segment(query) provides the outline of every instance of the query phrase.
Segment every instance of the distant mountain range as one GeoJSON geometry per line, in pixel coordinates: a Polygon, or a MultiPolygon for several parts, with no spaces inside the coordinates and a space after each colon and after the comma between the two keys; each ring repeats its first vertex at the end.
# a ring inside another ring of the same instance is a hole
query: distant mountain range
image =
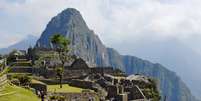
{"type": "MultiPolygon", "coordinates": [[[[133,47],[127,47],[122,44],[118,45],[123,49],[126,49],[130,51],[129,53],[135,55],[144,59],[150,60],[153,62],[161,63],[162,64],[169,69],[174,71],[178,74],[191,90],[193,94],[201,99],[200,95],[201,91],[201,86],[200,88],[201,82],[201,67],[200,69],[201,64],[200,59],[201,61],[201,55],[190,47],[183,43],[179,40],[175,39],[157,40],[152,39],[148,40],[149,39],[145,40],[142,40],[133,44],[133,47]]],[[[118,46],[113,46],[118,49],[119,49],[118,46]]],[[[129,46],[132,46],[130,45],[126,44],[129,46]]]]}
{"type": "Polygon", "coordinates": [[[71,43],[72,53],[80,57],[81,57],[90,64],[92,65],[103,66],[113,66],[114,68],[118,68],[124,71],[128,74],[141,74],[153,77],[158,80],[159,80],[160,88],[162,95],[162,97],[166,96],[167,97],[167,101],[196,101],[195,97],[193,96],[192,95],[190,91],[179,77],[173,72],[167,69],[163,66],[159,64],[152,63],[148,61],[138,58],[134,56],[129,56],[121,55],[114,49],[105,47],[102,43],[98,36],[91,30],[90,30],[80,14],[80,12],[75,9],[71,8],[70,8],[61,12],[61,13],[54,17],[52,19],[48,24],[46,28],[37,42],[36,47],[40,47],[49,48],[51,47],[49,38],[55,33],[59,33],[67,37],[71,40],[71,43]]]}
{"type": "Polygon", "coordinates": [[[7,54],[13,50],[15,49],[19,50],[23,50],[28,49],[31,45],[32,47],[35,46],[36,42],[38,39],[36,36],[29,35],[21,41],[16,43],[17,44],[14,44],[6,48],[4,48],[0,49],[0,54],[7,54]]]}

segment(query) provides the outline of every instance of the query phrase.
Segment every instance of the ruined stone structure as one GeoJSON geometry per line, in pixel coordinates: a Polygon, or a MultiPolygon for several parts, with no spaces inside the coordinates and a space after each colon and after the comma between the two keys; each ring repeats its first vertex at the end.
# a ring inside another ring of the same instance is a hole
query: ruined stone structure
{"type": "MultiPolygon", "coordinates": [[[[69,65],[66,65],[64,70],[63,77],[63,82],[61,83],[66,83],[70,85],[71,86],[92,90],[96,93],[91,93],[92,94],[97,94],[96,96],[102,100],[122,101],[141,100],[151,100],[153,96],[147,94],[152,93],[152,91],[148,92],[149,93],[145,92],[146,89],[150,89],[154,88],[152,84],[151,80],[143,76],[138,76],[138,75],[130,77],[127,77],[124,72],[121,71],[117,69],[115,69],[111,67],[89,67],[86,63],[85,61],[80,58],[78,59],[77,59],[69,65]]],[[[14,66],[12,67],[10,72],[15,73],[30,73],[34,75],[39,77],[39,76],[44,78],[38,80],[48,84],[58,84],[58,80],[54,79],[56,78],[55,66],[60,65],[58,64],[52,65],[51,63],[46,61],[44,64],[45,67],[27,66],[14,66]]],[[[82,93],[75,94],[69,93],[56,93],[52,95],[61,95],[65,97],[67,99],[78,99],[82,98],[88,94],[90,95],[90,93],[82,93]]],[[[46,85],[36,84],[32,84],[31,86],[39,90],[46,90],[46,85]]],[[[89,96],[83,98],[86,98],[90,101],[95,101],[89,96]]]]}
{"type": "MultiPolygon", "coordinates": [[[[99,101],[98,96],[94,93],[86,92],[82,92],[84,93],[49,93],[48,96],[62,96],[65,100],[66,101],[99,101]]],[[[53,99],[49,99],[50,101],[53,99]]]]}
{"type": "Polygon", "coordinates": [[[3,71],[6,66],[7,65],[6,60],[5,58],[1,58],[0,61],[0,72],[3,71]]]}

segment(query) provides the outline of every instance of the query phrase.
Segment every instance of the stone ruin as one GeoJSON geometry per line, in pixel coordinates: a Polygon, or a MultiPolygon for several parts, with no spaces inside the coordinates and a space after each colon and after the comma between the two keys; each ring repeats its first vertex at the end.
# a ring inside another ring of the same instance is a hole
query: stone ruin
{"type": "MultiPolygon", "coordinates": [[[[151,100],[153,96],[148,96],[150,95],[146,94],[151,92],[145,92],[145,90],[143,89],[156,88],[151,86],[156,86],[157,85],[153,85],[151,79],[148,78],[144,76],[136,75],[128,76],[123,72],[117,69],[115,69],[111,67],[89,67],[83,59],[79,58],[80,59],[77,59],[69,65],[66,65],[65,68],[63,78],[63,82],[61,83],[66,83],[72,86],[87,89],[93,90],[95,92],[88,95],[92,95],[94,94],[98,96],[101,101],[109,100],[114,101],[129,101],[133,100],[146,101],[151,100]]],[[[13,66],[11,70],[12,73],[30,73],[37,76],[44,77],[44,79],[39,80],[47,84],[58,84],[58,81],[54,79],[56,75],[54,67],[54,63],[50,63],[53,61],[46,61],[45,63],[44,61],[45,68],[30,66],[26,67],[22,66],[23,67],[17,66],[13,66]]],[[[49,95],[61,95],[67,97],[71,96],[73,99],[74,97],[78,99],[84,95],[82,94],[88,94],[86,93],[75,94],[69,93],[52,93],[49,95]]],[[[33,87],[37,89],[46,89],[45,85],[39,86],[38,87],[36,83],[33,87]]],[[[88,98],[88,101],[95,101],[93,100],[89,100],[88,98]]],[[[89,98],[91,97],[86,97],[89,98]]]]}

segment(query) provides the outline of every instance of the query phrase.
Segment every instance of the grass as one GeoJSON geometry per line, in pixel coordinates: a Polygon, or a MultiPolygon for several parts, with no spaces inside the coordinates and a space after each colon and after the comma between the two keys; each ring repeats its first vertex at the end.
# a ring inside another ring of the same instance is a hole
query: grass
{"type": "Polygon", "coordinates": [[[4,95],[0,96],[0,101],[40,101],[40,99],[31,91],[17,86],[13,86],[9,84],[8,84],[4,86],[2,90],[1,92],[0,90],[0,94],[6,94],[8,95],[4,95]]]}
{"type": "Polygon", "coordinates": [[[23,61],[19,62],[15,62],[12,66],[32,66],[32,63],[29,61],[23,61]]]}
{"type": "MultiPolygon", "coordinates": [[[[65,93],[63,92],[68,93],[81,93],[81,92],[86,90],[92,92],[94,91],[90,90],[89,90],[76,87],[69,86],[68,84],[63,84],[63,87],[61,88],[60,89],[60,85],[48,85],[47,88],[49,92],[55,92],[60,93],[58,92],[65,93]]],[[[95,96],[95,101],[99,101],[99,97],[97,96],[95,96]]],[[[84,99],[83,101],[85,101],[84,99]]]]}
{"type": "Polygon", "coordinates": [[[31,83],[35,84],[34,83],[38,84],[42,84],[46,85],[46,84],[40,81],[33,79],[32,78],[31,83]]]}
{"type": "Polygon", "coordinates": [[[10,76],[15,75],[25,75],[32,76],[32,73],[7,73],[7,75],[12,75],[10,76]]]}
{"type": "Polygon", "coordinates": [[[69,86],[68,84],[63,84],[63,86],[64,87],[60,88],[60,85],[48,85],[47,88],[48,92],[68,92],[71,93],[69,92],[76,93],[81,93],[84,89],[76,87],[69,86]]]}

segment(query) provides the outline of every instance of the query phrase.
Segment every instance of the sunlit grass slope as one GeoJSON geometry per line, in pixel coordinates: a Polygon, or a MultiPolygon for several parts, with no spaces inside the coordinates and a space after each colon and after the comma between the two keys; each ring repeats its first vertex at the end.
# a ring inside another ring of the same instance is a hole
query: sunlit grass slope
{"type": "Polygon", "coordinates": [[[81,88],[74,87],[67,85],[69,84],[64,84],[62,88],[60,88],[60,85],[48,85],[47,88],[49,92],[67,92],[78,93],[82,92],[83,89],[81,88]]]}
{"type": "Polygon", "coordinates": [[[0,96],[0,101],[40,101],[38,97],[31,91],[20,87],[7,84],[8,85],[5,85],[2,89],[1,87],[0,96]]]}

